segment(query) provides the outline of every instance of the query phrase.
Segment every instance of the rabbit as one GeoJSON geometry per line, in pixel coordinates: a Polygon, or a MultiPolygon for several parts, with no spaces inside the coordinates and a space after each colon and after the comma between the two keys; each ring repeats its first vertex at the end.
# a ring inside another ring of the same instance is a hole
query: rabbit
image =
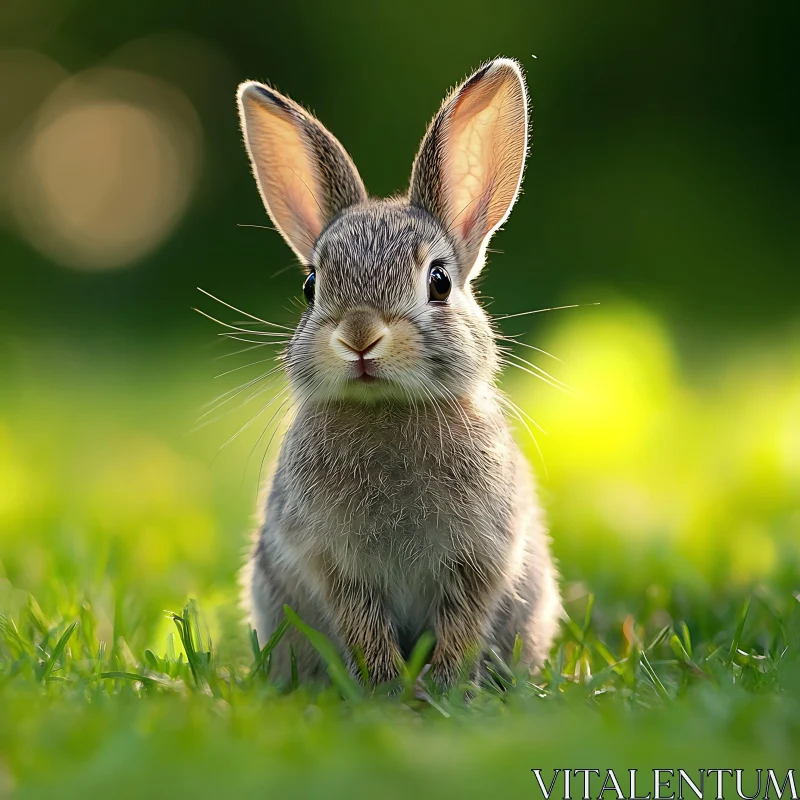
{"type": "MultiPolygon", "coordinates": [[[[488,240],[506,219],[518,195],[527,154],[528,106],[525,78],[517,61],[502,57],[485,64],[446,98],[424,137],[414,163],[408,194],[388,199],[371,198],[343,145],[305,109],[265,84],[245,81],[237,90],[241,127],[259,192],[272,222],[303,264],[306,306],[283,357],[295,407],[266,491],[263,516],[243,579],[253,627],[262,646],[282,621],[285,604],[334,643],[355,678],[376,686],[394,681],[419,636],[428,630],[435,636],[428,675],[443,693],[465,678],[478,681],[481,659],[492,647],[508,660],[520,633],[523,663],[533,671],[542,665],[553,642],[561,611],[557,574],[530,470],[505,421],[503,396],[495,385],[500,360],[491,323],[470,288],[484,263],[488,240]]],[[[326,664],[303,635],[291,628],[273,653],[272,674],[285,682],[294,666],[301,680],[325,679],[326,664]]]]}

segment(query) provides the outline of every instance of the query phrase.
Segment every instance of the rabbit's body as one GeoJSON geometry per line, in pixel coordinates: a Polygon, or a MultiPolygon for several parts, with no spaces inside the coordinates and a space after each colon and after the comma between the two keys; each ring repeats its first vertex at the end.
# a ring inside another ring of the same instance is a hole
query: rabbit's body
{"type": "MultiPolygon", "coordinates": [[[[513,205],[524,164],[526,124],[524,84],[515,63],[500,59],[481,70],[446,101],[421,146],[408,199],[370,201],[351,162],[334,138],[296,105],[260,84],[244,84],[240,92],[244,128],[260,189],[273,219],[308,267],[312,278],[309,306],[287,348],[286,368],[294,399],[294,416],[283,441],[247,576],[253,621],[262,645],[280,622],[286,603],[338,645],[356,675],[359,652],[373,682],[389,681],[424,630],[435,634],[431,673],[441,687],[452,686],[465,662],[493,645],[508,658],[518,632],[523,638],[525,663],[540,665],[552,642],[560,607],[555,571],[528,467],[505,425],[502,397],[494,385],[499,360],[493,332],[468,283],[482,265],[486,242],[513,205]]],[[[291,644],[302,678],[322,673],[320,658],[304,638],[293,633],[280,644],[272,662],[277,675],[289,678],[291,644]]]]}
{"type": "MultiPolygon", "coordinates": [[[[445,423],[434,408],[352,407],[348,404],[299,412],[287,433],[267,501],[266,516],[253,557],[253,595],[256,627],[263,642],[281,621],[283,603],[291,604],[302,618],[337,641],[342,638],[328,598],[338,584],[366,583],[378,595],[400,653],[406,657],[422,632],[434,629],[437,604],[449,594],[464,591],[462,565],[473,573],[468,587],[477,606],[471,635],[477,634],[509,658],[517,631],[522,635],[527,662],[540,665],[552,640],[558,608],[558,594],[545,533],[532,495],[527,465],[507,431],[497,400],[489,390],[480,408],[470,404],[445,423]]],[[[302,637],[292,641],[303,671],[313,675],[320,666],[319,658],[302,637]]],[[[285,651],[275,667],[287,677],[288,663],[285,651]]],[[[391,663],[379,678],[391,678],[391,663]]]]}

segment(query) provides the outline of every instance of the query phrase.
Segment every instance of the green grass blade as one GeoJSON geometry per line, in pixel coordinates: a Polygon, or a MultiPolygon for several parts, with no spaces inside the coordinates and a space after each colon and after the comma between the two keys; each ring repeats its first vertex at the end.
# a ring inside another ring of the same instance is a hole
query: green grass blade
{"type": "Polygon", "coordinates": [[[127,680],[135,682],[140,682],[146,686],[165,686],[169,685],[163,681],[137,673],[117,670],[113,670],[99,673],[99,678],[104,679],[118,679],[127,680]]]}
{"type": "Polygon", "coordinates": [[[742,637],[744,628],[750,607],[751,600],[749,598],[745,603],[739,615],[739,617],[736,630],[728,652],[727,660],[729,664],[733,663],[735,657],[742,637]]]}
{"type": "Polygon", "coordinates": [[[13,620],[6,615],[0,613],[0,635],[11,653],[16,658],[20,658],[26,655],[33,657],[34,653],[33,649],[25,639],[20,634],[13,620]]]}
{"type": "Polygon", "coordinates": [[[515,639],[513,647],[512,660],[514,666],[518,666],[522,655],[523,644],[523,640],[519,633],[516,633],[515,639]]]}
{"type": "Polygon", "coordinates": [[[294,692],[299,688],[299,679],[296,655],[294,648],[291,644],[290,647],[290,660],[291,682],[291,687],[294,692]]]}
{"type": "Polygon", "coordinates": [[[325,660],[331,681],[347,700],[356,701],[363,699],[364,693],[362,686],[355,681],[343,663],[335,647],[328,638],[305,623],[298,616],[289,606],[285,604],[284,611],[288,620],[307,638],[309,642],[325,660]]]}
{"type": "Polygon", "coordinates": [[[671,696],[653,668],[644,651],[639,652],[640,662],[647,676],[659,695],[665,700],[670,700],[671,696]]]}
{"type": "Polygon", "coordinates": [[[43,668],[41,676],[41,681],[46,681],[51,675],[58,659],[64,651],[69,640],[78,624],[77,620],[71,623],[61,636],[46,662],[43,668]]]}
{"type": "Polygon", "coordinates": [[[289,619],[283,619],[278,627],[273,633],[263,649],[257,650],[257,639],[256,632],[252,631],[254,644],[256,651],[256,657],[249,674],[249,679],[252,680],[264,667],[267,661],[275,648],[285,635],[290,625],[289,619]]]}

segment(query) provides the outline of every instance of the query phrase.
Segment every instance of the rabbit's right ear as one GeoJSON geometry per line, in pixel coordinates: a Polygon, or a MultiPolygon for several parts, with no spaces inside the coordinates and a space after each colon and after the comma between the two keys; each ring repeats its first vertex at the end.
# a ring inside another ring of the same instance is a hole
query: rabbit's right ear
{"type": "Polygon", "coordinates": [[[309,264],[315,242],[326,225],[344,208],[366,200],[367,196],[363,183],[352,161],[340,143],[321,123],[295,103],[267,86],[256,82],[247,82],[239,85],[238,100],[243,134],[261,196],[269,215],[283,237],[305,264],[309,264]]]}
{"type": "Polygon", "coordinates": [[[527,149],[527,95],[523,75],[518,63],[510,59],[499,58],[485,65],[447,97],[424,137],[412,171],[410,201],[412,205],[423,208],[436,217],[454,240],[465,268],[464,280],[474,277],[483,265],[483,254],[491,236],[507,217],[519,192],[527,149]]]}

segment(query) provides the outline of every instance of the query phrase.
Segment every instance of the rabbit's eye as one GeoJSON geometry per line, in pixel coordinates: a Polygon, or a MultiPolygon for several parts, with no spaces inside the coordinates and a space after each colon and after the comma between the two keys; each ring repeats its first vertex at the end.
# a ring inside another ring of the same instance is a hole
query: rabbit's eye
{"type": "Polygon", "coordinates": [[[303,284],[303,293],[307,302],[309,305],[313,304],[315,297],[316,275],[312,270],[306,278],[303,284]]]}
{"type": "Polygon", "coordinates": [[[428,279],[429,293],[429,301],[434,302],[442,302],[446,301],[451,291],[451,279],[448,273],[444,267],[444,262],[437,259],[432,262],[429,269],[428,279]]]}

